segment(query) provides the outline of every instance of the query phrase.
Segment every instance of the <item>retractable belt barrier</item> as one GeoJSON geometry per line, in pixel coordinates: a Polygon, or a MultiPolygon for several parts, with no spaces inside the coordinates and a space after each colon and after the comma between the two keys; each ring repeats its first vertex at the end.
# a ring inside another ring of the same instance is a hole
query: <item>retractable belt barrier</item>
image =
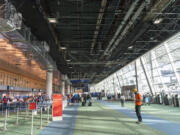
{"type": "MultiPolygon", "coordinates": [[[[12,121],[10,122],[8,121],[13,120],[14,122],[13,126],[15,123],[16,125],[23,124],[28,126],[26,123],[31,120],[31,124],[28,125],[30,126],[31,126],[30,134],[33,135],[34,133],[34,123],[35,121],[39,121],[39,129],[42,129],[43,126],[43,120],[48,122],[44,122],[45,123],[47,124],[48,123],[52,120],[52,102],[33,102],[29,103],[21,102],[14,102],[16,103],[11,103],[5,104],[1,103],[0,106],[0,118],[3,119],[4,123],[3,127],[0,127],[1,129],[5,131],[8,130],[8,126],[11,127],[12,127],[12,121]],[[32,111],[32,113],[28,113],[31,111],[32,111]],[[44,116],[46,117],[43,117],[44,116]]],[[[28,127],[26,128],[29,129],[28,127]]]]}

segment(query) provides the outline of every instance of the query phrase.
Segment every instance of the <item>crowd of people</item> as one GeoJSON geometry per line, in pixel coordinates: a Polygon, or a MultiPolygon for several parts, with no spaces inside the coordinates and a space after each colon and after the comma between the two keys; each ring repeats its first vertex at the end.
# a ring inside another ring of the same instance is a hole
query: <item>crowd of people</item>
{"type": "MultiPolygon", "coordinates": [[[[27,96],[21,97],[23,96],[12,97],[2,96],[4,97],[0,99],[1,106],[3,110],[8,108],[10,104],[15,104],[26,103],[24,104],[31,102],[36,102],[37,104],[42,103],[47,100],[45,95],[37,95],[35,96],[27,96]]],[[[91,99],[91,95],[90,93],[86,93],[78,94],[80,93],[76,93],[72,94],[68,94],[66,95],[67,97],[68,105],[74,105],[74,103],[82,103],[82,106],[85,106],[87,102],[89,107],[90,106],[92,105],[91,99]]],[[[135,88],[133,91],[135,94],[135,109],[138,120],[138,124],[142,122],[141,111],[142,100],[144,103],[144,105],[150,105],[150,101],[149,96],[151,96],[147,94],[142,96],[144,97],[141,100],[141,96],[135,88]]],[[[119,99],[120,102],[122,107],[124,107],[126,99],[124,94],[122,93],[113,97],[119,99]]],[[[101,94],[98,94],[97,96],[96,94],[97,100],[101,100],[102,98],[101,94]]],[[[107,95],[108,100],[109,99],[109,95],[107,95]]]]}
{"type": "Polygon", "coordinates": [[[81,101],[82,104],[86,104],[88,101],[88,106],[91,102],[92,105],[91,100],[91,95],[89,94],[81,93],[83,94],[75,93],[73,94],[68,94],[67,97],[68,105],[74,105],[74,103],[80,103],[81,101]]]}
{"type": "Polygon", "coordinates": [[[1,99],[0,97],[0,106],[1,104],[0,109],[3,110],[4,110],[13,105],[14,106],[18,107],[23,104],[26,104],[32,102],[36,102],[37,104],[42,103],[46,100],[45,95],[28,96],[23,96],[9,97],[5,95],[5,97],[4,95],[1,99]]]}

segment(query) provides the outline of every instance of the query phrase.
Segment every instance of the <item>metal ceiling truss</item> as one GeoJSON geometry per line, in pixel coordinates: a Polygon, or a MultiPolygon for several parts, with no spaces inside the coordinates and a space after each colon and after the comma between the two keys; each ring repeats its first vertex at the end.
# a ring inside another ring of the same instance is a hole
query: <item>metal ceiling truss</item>
{"type": "MultiPolygon", "coordinates": [[[[174,0],[117,0],[113,1],[103,0],[98,1],[80,0],[52,0],[54,1],[44,0],[39,3],[39,12],[41,12],[42,16],[46,18],[51,17],[57,20],[56,24],[48,24],[48,29],[51,29],[50,32],[54,31],[52,38],[56,40],[59,39],[58,44],[50,45],[50,53],[57,63],[57,67],[63,67],[66,71],[69,77],[75,79],[89,79],[92,83],[98,82],[112,73],[121,68],[147,51],[178,31],[180,17],[178,14],[180,9],[177,5],[178,2],[174,0]],[[61,53],[65,54],[65,59],[72,59],[69,62],[56,60],[59,59],[61,53]],[[163,18],[163,22],[157,25],[152,23],[159,18],[163,18]],[[66,50],[59,50],[60,42],[62,46],[66,47],[66,50]],[[131,45],[133,49],[128,49],[131,45]],[[72,67],[74,68],[67,68],[72,67]]],[[[50,40],[48,31],[44,36],[50,40]]],[[[46,26],[39,26],[43,30],[46,26]]],[[[41,38],[41,33],[37,33],[41,38]]],[[[30,19],[28,24],[31,24],[30,19]]]]}

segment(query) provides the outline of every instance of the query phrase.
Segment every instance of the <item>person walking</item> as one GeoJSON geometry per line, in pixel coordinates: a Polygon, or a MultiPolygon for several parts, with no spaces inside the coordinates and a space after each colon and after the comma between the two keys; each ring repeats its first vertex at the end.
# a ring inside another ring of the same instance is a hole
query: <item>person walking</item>
{"type": "Polygon", "coordinates": [[[149,98],[147,95],[145,98],[145,105],[150,105],[149,98]]]}
{"type": "Polygon", "coordinates": [[[3,107],[5,111],[8,107],[7,105],[8,103],[8,99],[5,95],[3,98],[3,107]]]}
{"type": "Polygon", "coordinates": [[[121,107],[124,107],[125,100],[125,96],[122,94],[120,98],[121,103],[121,107]]]}
{"type": "Polygon", "coordinates": [[[87,96],[88,106],[91,106],[92,102],[91,104],[91,95],[89,93],[87,96]]]}
{"type": "Polygon", "coordinates": [[[135,109],[138,120],[136,123],[139,124],[142,122],[141,111],[141,106],[142,104],[141,99],[141,94],[136,90],[138,89],[133,89],[133,91],[135,94],[135,109]]]}
{"type": "Polygon", "coordinates": [[[67,94],[67,105],[69,106],[71,102],[70,94],[67,94]]]}

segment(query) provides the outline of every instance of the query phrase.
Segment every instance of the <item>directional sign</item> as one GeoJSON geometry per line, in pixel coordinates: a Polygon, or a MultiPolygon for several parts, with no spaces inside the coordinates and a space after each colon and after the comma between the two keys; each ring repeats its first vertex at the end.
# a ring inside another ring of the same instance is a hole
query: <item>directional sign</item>
{"type": "Polygon", "coordinates": [[[29,103],[29,110],[36,110],[36,103],[32,102],[34,103],[29,103]]]}

